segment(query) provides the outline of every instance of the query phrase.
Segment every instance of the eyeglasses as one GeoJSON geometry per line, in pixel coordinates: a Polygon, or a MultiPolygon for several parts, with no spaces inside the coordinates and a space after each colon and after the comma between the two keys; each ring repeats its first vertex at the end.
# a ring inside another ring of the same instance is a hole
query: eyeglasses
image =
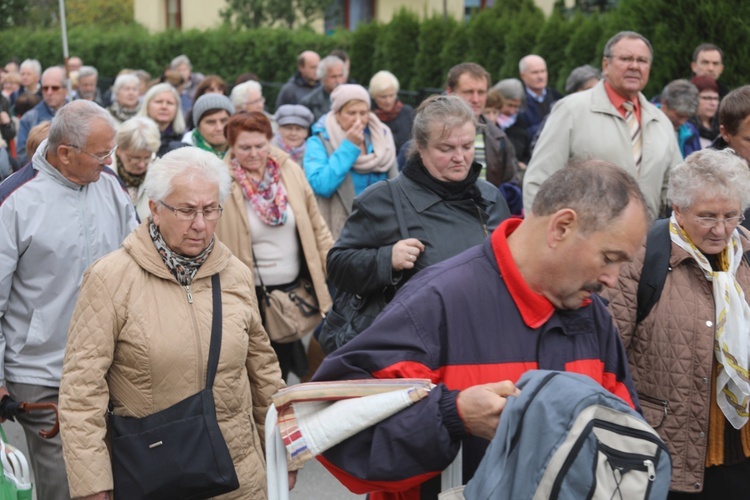
{"type": "Polygon", "coordinates": [[[201,213],[205,221],[214,221],[219,219],[223,212],[223,207],[209,207],[202,210],[198,210],[194,208],[175,208],[162,201],[159,201],[162,205],[174,213],[177,219],[185,221],[191,221],[196,219],[198,213],[201,213]]]}
{"type": "Polygon", "coordinates": [[[156,153],[152,153],[148,156],[144,157],[145,156],[138,156],[132,155],[128,153],[121,152],[121,156],[122,155],[129,161],[137,164],[142,163],[149,164],[153,162],[156,158],[156,153]]]}
{"type": "Polygon", "coordinates": [[[699,96],[699,99],[707,101],[714,101],[718,102],[720,100],[718,96],[699,96]]]}
{"type": "Polygon", "coordinates": [[[717,226],[722,223],[727,227],[731,228],[735,227],[745,220],[744,214],[737,216],[720,219],[712,217],[698,217],[693,214],[690,210],[687,210],[698,224],[703,228],[707,229],[711,229],[717,226]]]}
{"type": "Polygon", "coordinates": [[[101,163],[103,163],[108,159],[114,155],[117,149],[117,145],[110,151],[106,155],[100,156],[94,154],[86,151],[81,148],[77,146],[72,144],[68,144],[67,146],[75,149],[79,152],[82,152],[94,158],[101,163]]]}
{"type": "Polygon", "coordinates": [[[62,86],[42,86],[41,88],[43,92],[52,91],[52,92],[56,92],[62,89],[62,86]]]}
{"type": "Polygon", "coordinates": [[[618,62],[623,64],[629,66],[635,62],[640,66],[646,66],[650,64],[650,59],[645,57],[623,56],[615,56],[609,55],[611,56],[605,56],[610,59],[614,59],[618,62]]]}

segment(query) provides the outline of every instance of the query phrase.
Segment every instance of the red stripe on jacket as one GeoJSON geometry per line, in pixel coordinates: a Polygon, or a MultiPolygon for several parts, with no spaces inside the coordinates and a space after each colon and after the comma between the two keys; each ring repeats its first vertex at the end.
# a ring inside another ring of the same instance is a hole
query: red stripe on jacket
{"type": "Polygon", "coordinates": [[[596,359],[588,359],[569,362],[565,364],[565,371],[579,373],[589,376],[607,390],[625,401],[631,408],[636,409],[629,392],[624,383],[616,379],[616,375],[605,371],[603,361],[596,359]]]}
{"type": "Polygon", "coordinates": [[[441,473],[441,471],[426,473],[403,480],[397,481],[370,481],[356,478],[339,468],[329,461],[322,455],[317,455],[315,458],[342,484],[353,493],[358,494],[369,494],[370,500],[378,500],[382,499],[395,500],[420,500],[420,485],[425,482],[441,473]]]}
{"type": "Polygon", "coordinates": [[[471,386],[508,380],[516,383],[524,372],[538,368],[538,362],[521,362],[478,364],[450,365],[433,370],[421,363],[410,361],[402,361],[372,373],[372,377],[385,379],[400,378],[429,378],[434,384],[443,383],[451,390],[463,390],[471,386]]]}

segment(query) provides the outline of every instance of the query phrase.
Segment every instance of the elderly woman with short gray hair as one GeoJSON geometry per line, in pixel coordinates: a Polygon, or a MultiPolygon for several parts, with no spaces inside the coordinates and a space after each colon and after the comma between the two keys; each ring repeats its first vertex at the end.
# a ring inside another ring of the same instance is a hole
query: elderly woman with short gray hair
{"type": "Polygon", "coordinates": [[[497,121],[498,126],[505,132],[513,145],[516,155],[516,159],[522,164],[519,173],[522,173],[531,156],[531,138],[525,127],[516,120],[525,107],[526,92],[521,81],[515,78],[509,78],[497,82],[490,90],[499,92],[503,99],[504,104],[497,121]]]}
{"type": "Polygon", "coordinates": [[[135,74],[129,73],[119,75],[116,79],[112,88],[113,101],[108,109],[117,123],[120,124],[134,117],[140,109],[140,80],[135,74]]]}
{"type": "Polygon", "coordinates": [[[376,73],[370,80],[368,89],[373,101],[372,109],[379,120],[391,129],[396,147],[397,154],[405,143],[411,138],[412,134],[411,130],[415,115],[414,109],[407,104],[403,104],[399,99],[398,94],[400,86],[398,80],[394,74],[388,71],[383,70],[376,73]]]}
{"type": "Polygon", "coordinates": [[[159,130],[156,124],[149,117],[137,116],[128,120],[121,125],[116,135],[116,140],[118,148],[116,152],[116,172],[127,189],[140,220],[146,220],[150,213],[144,183],[148,168],[155,159],[161,143],[159,130]]]}
{"type": "MultiPolygon", "coordinates": [[[[118,439],[112,439],[113,426],[107,424],[108,410],[112,421],[147,417],[180,404],[205,388],[214,315],[221,333],[212,399],[220,434],[228,449],[240,487],[215,499],[266,499],[266,472],[263,451],[264,418],[273,394],[284,386],[279,367],[260,320],[251,272],[213,235],[230,191],[231,177],[223,162],[210,153],[196,148],[185,148],[166,154],[149,168],[145,183],[151,216],[124,240],[123,247],[97,261],[85,274],[69,332],[60,390],[61,433],[72,498],[92,499],[137,498],[128,488],[154,478],[128,477],[129,469],[112,466],[118,439]],[[221,295],[213,297],[218,286],[221,295]]],[[[165,476],[173,486],[196,478],[181,472],[176,465],[166,465],[159,476],[165,476]]],[[[179,458],[194,459],[198,457],[165,456],[165,460],[179,463],[179,458]]],[[[290,472],[290,487],[295,482],[296,472],[290,472]]],[[[173,445],[165,440],[154,444],[165,447],[173,445]]]]}
{"type": "Polygon", "coordinates": [[[645,418],[668,445],[673,464],[670,498],[746,498],[747,478],[750,473],[750,428],[748,424],[750,325],[750,265],[745,255],[750,248],[747,232],[739,226],[745,209],[750,205],[750,170],[744,160],[729,151],[701,150],[689,156],[670,171],[668,195],[673,211],[671,218],[657,221],[650,232],[647,245],[621,269],[618,285],[602,293],[610,302],[609,307],[621,334],[645,418]],[[648,303],[638,289],[641,279],[658,291],[648,303]],[[663,262],[650,255],[655,248],[669,256],[663,262]],[[662,268],[665,276],[659,283],[654,279],[662,268]]]}

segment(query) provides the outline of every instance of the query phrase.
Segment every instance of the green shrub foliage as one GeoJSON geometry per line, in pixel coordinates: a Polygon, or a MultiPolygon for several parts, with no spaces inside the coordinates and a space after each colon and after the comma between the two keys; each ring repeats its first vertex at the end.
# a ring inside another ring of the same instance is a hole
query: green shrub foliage
{"type": "MultiPolygon", "coordinates": [[[[399,78],[402,89],[443,88],[447,69],[460,62],[473,61],[483,65],[492,74],[493,80],[518,76],[518,60],[526,54],[537,53],[547,60],[551,84],[561,90],[570,71],[581,64],[601,65],[602,49],[607,39],[620,30],[634,30],[648,37],[654,48],[654,59],[646,95],[655,95],[671,80],[690,76],[690,61],[694,47],[704,42],[713,42],[725,50],[725,70],[721,80],[731,88],[748,83],[750,70],[743,62],[750,59],[750,47],[746,42],[750,37],[750,3],[733,0],[621,0],[616,8],[606,13],[570,12],[559,6],[547,20],[532,0],[497,0],[492,7],[473,13],[469,22],[436,16],[421,20],[412,12],[402,9],[387,23],[360,24],[353,32],[341,30],[329,35],[316,33],[310,29],[266,28],[239,30],[226,27],[202,31],[167,31],[154,34],[135,24],[92,27],[75,26],[68,29],[69,52],[96,66],[103,77],[112,78],[123,68],[145,69],[156,78],[172,58],[180,54],[188,54],[196,71],[208,74],[218,74],[231,83],[241,73],[254,71],[265,85],[267,103],[273,103],[279,87],[295,70],[297,55],[304,50],[314,50],[324,56],[336,47],[346,50],[351,58],[351,76],[365,86],[376,71],[387,68],[399,78]]],[[[60,30],[13,28],[0,30],[0,45],[4,59],[37,58],[45,68],[63,62],[60,30]]]]}

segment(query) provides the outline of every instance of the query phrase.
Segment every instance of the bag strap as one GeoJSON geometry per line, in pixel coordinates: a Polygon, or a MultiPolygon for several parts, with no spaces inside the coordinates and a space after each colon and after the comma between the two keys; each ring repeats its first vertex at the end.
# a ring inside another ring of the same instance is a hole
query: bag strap
{"type": "Polygon", "coordinates": [[[206,378],[206,388],[212,388],[217,371],[219,355],[221,350],[222,328],[222,309],[221,290],[219,273],[212,275],[212,285],[213,307],[211,336],[206,378]]]}
{"type": "Polygon", "coordinates": [[[405,217],[401,200],[399,189],[396,184],[398,181],[399,177],[394,178],[396,179],[386,181],[389,186],[396,217],[398,223],[401,239],[405,239],[409,238],[408,228],[405,221],[405,217]]]}
{"type": "Polygon", "coordinates": [[[669,218],[664,218],[656,221],[649,230],[646,242],[646,249],[642,271],[637,290],[637,313],[636,320],[637,324],[645,319],[659,299],[665,283],[667,274],[670,270],[669,261],[671,250],[671,240],[669,232],[669,218]]]}

